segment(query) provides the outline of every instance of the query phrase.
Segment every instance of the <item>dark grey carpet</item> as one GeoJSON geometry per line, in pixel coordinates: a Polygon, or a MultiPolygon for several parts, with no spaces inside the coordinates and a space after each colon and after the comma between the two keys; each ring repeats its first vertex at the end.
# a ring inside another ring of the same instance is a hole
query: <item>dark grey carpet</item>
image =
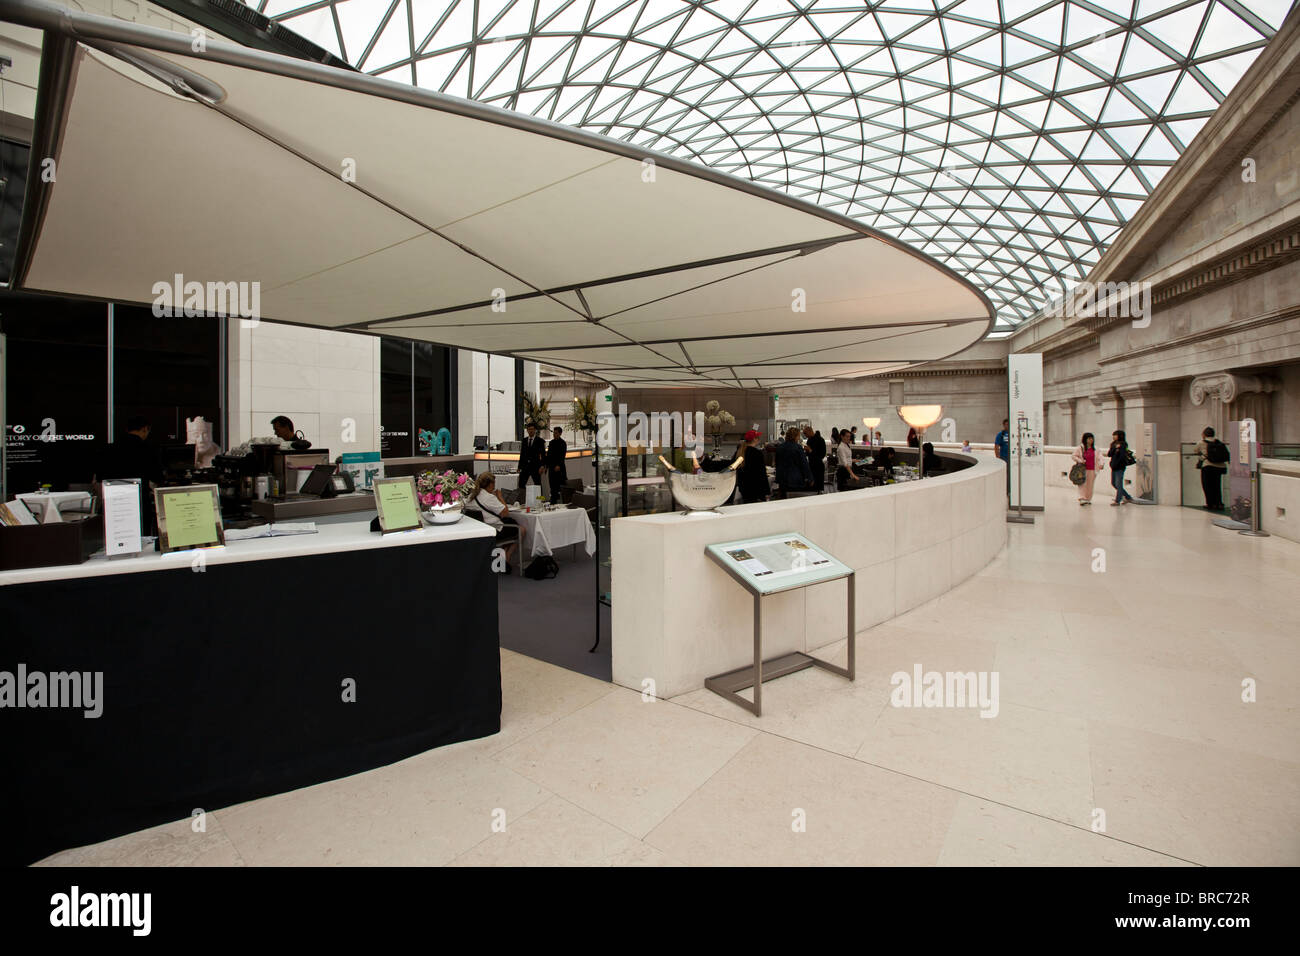
{"type": "MultiPolygon", "coordinates": [[[[611,680],[611,658],[607,620],[596,653],[588,653],[596,638],[598,625],[596,566],[595,559],[580,552],[576,561],[570,557],[568,548],[563,548],[555,556],[561,570],[556,578],[538,581],[520,577],[517,572],[499,577],[499,644],[510,650],[606,681],[611,680]]],[[[609,610],[601,608],[606,617],[609,610]]]]}

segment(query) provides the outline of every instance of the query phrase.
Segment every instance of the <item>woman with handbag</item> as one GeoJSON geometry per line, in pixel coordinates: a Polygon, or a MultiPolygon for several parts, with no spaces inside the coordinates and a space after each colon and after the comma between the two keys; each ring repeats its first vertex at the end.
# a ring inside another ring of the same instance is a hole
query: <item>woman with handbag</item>
{"type": "Polygon", "coordinates": [[[1073,465],[1070,472],[1070,480],[1081,488],[1078,503],[1082,506],[1091,504],[1097,471],[1101,469],[1101,462],[1095,446],[1095,438],[1092,432],[1085,432],[1072,455],[1073,465]]]}
{"type": "Polygon", "coordinates": [[[1134,500],[1124,487],[1123,481],[1125,468],[1135,463],[1132,452],[1127,444],[1124,430],[1116,430],[1112,435],[1112,441],[1107,453],[1112,473],[1111,482],[1116,491],[1116,497],[1111,506],[1117,506],[1134,500]]]}

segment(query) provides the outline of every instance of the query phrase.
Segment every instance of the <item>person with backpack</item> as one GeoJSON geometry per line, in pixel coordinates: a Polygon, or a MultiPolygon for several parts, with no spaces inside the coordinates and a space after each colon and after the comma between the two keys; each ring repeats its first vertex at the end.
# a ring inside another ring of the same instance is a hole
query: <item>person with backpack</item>
{"type": "Polygon", "coordinates": [[[1077,475],[1078,469],[1082,466],[1083,482],[1076,482],[1080,488],[1078,503],[1082,506],[1091,505],[1097,471],[1101,469],[1102,464],[1095,445],[1095,438],[1092,432],[1085,432],[1072,455],[1071,481],[1077,475]]]}
{"type": "Polygon", "coordinates": [[[1215,437],[1214,427],[1206,427],[1203,431],[1201,440],[1196,447],[1198,458],[1196,467],[1201,471],[1201,481],[1205,502],[1205,509],[1211,511],[1221,511],[1225,509],[1222,497],[1222,479],[1230,461],[1230,453],[1225,443],[1215,437]]]}
{"type": "Polygon", "coordinates": [[[1112,486],[1116,489],[1116,497],[1111,506],[1117,506],[1134,500],[1124,487],[1123,481],[1125,469],[1137,463],[1133,453],[1127,444],[1124,430],[1117,430],[1112,433],[1112,441],[1107,453],[1110,465],[1112,486]]]}

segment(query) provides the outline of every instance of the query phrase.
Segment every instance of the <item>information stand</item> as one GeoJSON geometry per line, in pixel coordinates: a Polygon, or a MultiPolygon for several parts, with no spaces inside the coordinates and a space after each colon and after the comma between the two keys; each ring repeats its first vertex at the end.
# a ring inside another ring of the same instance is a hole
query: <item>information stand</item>
{"type": "Polygon", "coordinates": [[[760,717],[761,711],[762,683],[815,666],[847,678],[855,680],[855,572],[799,534],[787,533],[706,546],[706,555],[753,595],[754,619],[754,659],[752,665],[705,679],[705,687],[760,717]],[[762,655],[762,597],[796,589],[847,577],[847,607],[848,629],[847,667],[842,668],[804,653],[794,652],[764,662],[762,655]],[[745,700],[739,692],[752,686],[754,701],[745,700]]]}

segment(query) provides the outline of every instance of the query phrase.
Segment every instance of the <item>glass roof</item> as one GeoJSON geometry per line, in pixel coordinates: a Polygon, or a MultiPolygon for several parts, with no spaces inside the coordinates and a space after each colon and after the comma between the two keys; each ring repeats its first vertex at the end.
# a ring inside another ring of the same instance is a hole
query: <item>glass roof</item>
{"type": "Polygon", "coordinates": [[[703,164],[822,205],[907,242],[975,282],[999,311],[994,337],[1003,336],[1085,275],[1283,22],[1290,0],[914,0],[709,0],[247,0],[248,5],[369,73],[564,123],[703,164]]]}

